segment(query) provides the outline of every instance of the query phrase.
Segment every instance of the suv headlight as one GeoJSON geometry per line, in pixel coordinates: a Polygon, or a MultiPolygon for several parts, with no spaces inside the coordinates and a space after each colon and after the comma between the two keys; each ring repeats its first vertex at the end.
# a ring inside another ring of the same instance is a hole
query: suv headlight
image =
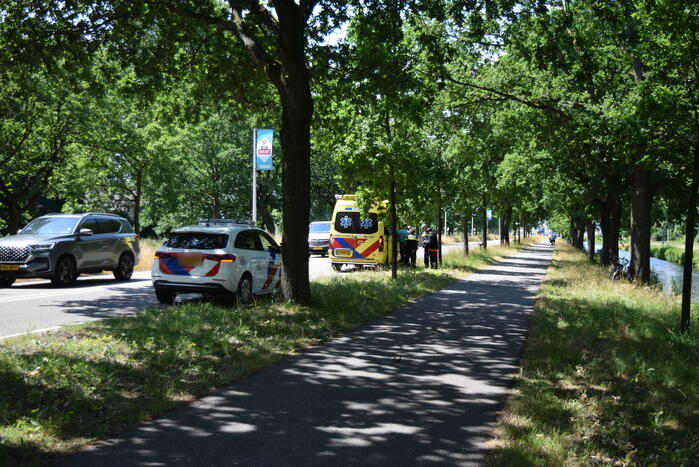
{"type": "Polygon", "coordinates": [[[46,251],[51,249],[55,246],[55,242],[46,242],[37,244],[33,245],[30,245],[30,248],[34,251],[46,251]]]}

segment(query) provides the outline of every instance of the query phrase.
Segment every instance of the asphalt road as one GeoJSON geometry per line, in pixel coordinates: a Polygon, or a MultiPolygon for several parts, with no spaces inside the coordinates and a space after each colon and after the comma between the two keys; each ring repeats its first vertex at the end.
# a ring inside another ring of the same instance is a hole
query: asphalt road
{"type": "MultiPolygon", "coordinates": [[[[137,272],[129,282],[116,282],[111,274],[81,277],[73,287],[62,289],[52,287],[48,280],[18,282],[10,288],[0,288],[0,339],[32,332],[41,332],[59,328],[64,325],[104,319],[133,314],[158,304],[151,285],[149,272],[137,272]]],[[[338,274],[332,270],[327,257],[313,256],[309,258],[309,275],[311,279],[338,274]]],[[[195,300],[200,298],[195,294],[178,296],[178,301],[195,300]]],[[[461,244],[444,246],[448,249],[461,249],[461,244]]],[[[421,264],[422,253],[418,250],[418,260],[421,264]]],[[[341,275],[351,272],[346,269],[341,275]]]]}
{"type": "Polygon", "coordinates": [[[291,358],[114,439],[108,440],[59,464],[66,467],[121,466],[314,466],[375,465],[388,466],[443,465],[473,466],[482,464],[490,432],[517,370],[536,295],[551,259],[552,248],[542,243],[473,274],[373,322],[291,358]]]}

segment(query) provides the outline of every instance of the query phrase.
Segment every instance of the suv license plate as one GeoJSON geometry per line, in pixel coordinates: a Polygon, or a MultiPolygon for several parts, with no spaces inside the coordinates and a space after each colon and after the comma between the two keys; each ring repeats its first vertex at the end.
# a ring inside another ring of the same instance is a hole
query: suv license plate
{"type": "Polygon", "coordinates": [[[0,265],[0,271],[19,271],[19,265],[0,265]]]}
{"type": "Polygon", "coordinates": [[[352,251],[349,249],[335,249],[334,252],[335,256],[351,257],[352,255],[352,251]]]}

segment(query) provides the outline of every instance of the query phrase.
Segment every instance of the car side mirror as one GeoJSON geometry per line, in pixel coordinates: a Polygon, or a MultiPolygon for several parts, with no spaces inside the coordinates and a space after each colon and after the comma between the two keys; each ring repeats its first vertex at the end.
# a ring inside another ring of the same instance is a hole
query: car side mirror
{"type": "Polygon", "coordinates": [[[93,235],[93,231],[90,229],[80,229],[78,236],[89,236],[93,235]]]}
{"type": "Polygon", "coordinates": [[[16,232],[17,235],[21,234],[22,230],[23,229],[18,229],[16,232]]]}

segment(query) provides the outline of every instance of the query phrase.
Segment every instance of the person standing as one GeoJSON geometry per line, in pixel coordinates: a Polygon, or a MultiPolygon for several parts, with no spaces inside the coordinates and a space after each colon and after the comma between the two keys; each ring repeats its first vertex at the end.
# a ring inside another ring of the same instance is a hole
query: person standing
{"type": "Polygon", "coordinates": [[[438,262],[438,241],[437,237],[428,224],[423,224],[422,227],[423,234],[421,238],[422,246],[424,250],[424,262],[426,268],[430,267],[434,269],[438,267],[437,260],[438,262]]]}
{"type": "Polygon", "coordinates": [[[407,266],[408,262],[407,245],[407,240],[408,234],[407,225],[403,224],[397,233],[397,239],[399,244],[400,260],[400,264],[407,266]]]}
{"type": "Polygon", "coordinates": [[[415,231],[414,227],[409,227],[408,231],[408,235],[407,239],[406,246],[408,257],[408,266],[412,268],[416,268],[416,255],[418,247],[418,238],[415,231]]]}

